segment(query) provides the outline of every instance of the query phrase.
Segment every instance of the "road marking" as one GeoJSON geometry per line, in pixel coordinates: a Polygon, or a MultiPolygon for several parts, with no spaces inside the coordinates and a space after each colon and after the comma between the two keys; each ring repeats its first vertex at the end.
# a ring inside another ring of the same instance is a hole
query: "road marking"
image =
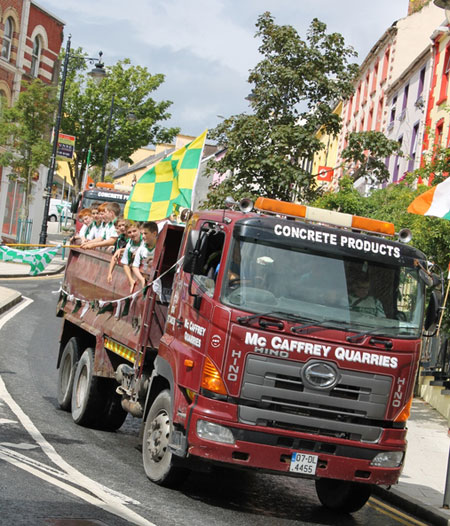
{"type": "Polygon", "coordinates": [[[15,451],[0,446],[0,459],[16,466],[39,478],[48,482],[106,511],[125,519],[138,526],[156,526],[124,505],[128,503],[141,504],[126,496],[114,491],[87,477],[74,468],[63,459],[43,436],[30,419],[10,395],[0,375],[0,399],[6,403],[25,429],[46,455],[61,471],[30,459],[15,451]],[[56,477],[61,477],[70,483],[64,482],[56,477]],[[72,485],[80,486],[81,490],[72,485]]]}
{"type": "Polygon", "coordinates": [[[416,519],[413,517],[404,513],[397,509],[373,497],[371,497],[368,502],[368,505],[373,508],[380,512],[385,514],[393,518],[398,521],[398,522],[407,526],[427,526],[429,524],[416,519]]]}
{"type": "Polygon", "coordinates": [[[34,301],[31,298],[23,297],[23,300],[14,307],[7,312],[0,320],[0,331],[6,323],[17,314],[31,303],[34,301]]]}

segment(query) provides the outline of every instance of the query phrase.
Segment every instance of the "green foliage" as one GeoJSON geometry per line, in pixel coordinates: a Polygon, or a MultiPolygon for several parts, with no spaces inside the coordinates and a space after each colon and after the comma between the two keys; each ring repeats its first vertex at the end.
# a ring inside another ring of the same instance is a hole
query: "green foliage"
{"type": "Polygon", "coordinates": [[[159,123],[171,117],[167,110],[172,103],[168,101],[156,102],[151,96],[165,80],[162,74],[151,75],[145,67],[131,65],[128,59],[123,60],[110,67],[106,67],[108,76],[98,85],[85,74],[87,67],[85,61],[80,57],[84,56],[80,48],[69,61],[61,131],[76,136],[76,161],[69,164],[72,181],[78,190],[86,167],[87,154],[90,145],[92,149],[91,165],[98,166],[102,165],[112,100],[114,94],[114,103],[111,130],[108,147],[108,160],[121,159],[130,163],[130,155],[139,148],[151,143],[168,142],[179,132],[179,128],[165,128],[159,123]],[[136,117],[134,123],[130,119],[131,113],[136,117]]]}
{"type": "Polygon", "coordinates": [[[430,188],[421,184],[416,190],[414,186],[414,176],[410,175],[402,183],[392,184],[374,191],[368,197],[364,197],[354,190],[350,178],[343,178],[340,183],[340,191],[336,193],[329,193],[315,200],[313,205],[327,209],[340,211],[346,213],[360,215],[394,223],[397,232],[404,228],[409,228],[413,235],[411,244],[425,253],[429,259],[439,265],[442,269],[446,269],[450,261],[450,222],[444,219],[413,214],[407,212],[408,205],[419,195],[430,188]]]}
{"type": "Polygon", "coordinates": [[[50,132],[56,107],[55,92],[54,88],[37,79],[30,82],[22,82],[22,89],[16,102],[12,107],[1,106],[0,117],[0,165],[11,167],[12,173],[7,177],[18,182],[23,186],[25,195],[24,204],[21,214],[22,218],[27,218],[29,213],[29,206],[31,201],[33,178],[37,173],[39,166],[49,164],[51,156],[50,132]]]}
{"type": "Polygon", "coordinates": [[[352,178],[355,180],[361,176],[369,177],[372,183],[388,181],[390,175],[389,171],[385,163],[385,159],[392,155],[404,156],[399,142],[387,138],[383,133],[376,131],[367,131],[365,132],[353,132],[349,134],[347,147],[342,151],[342,158],[346,161],[352,163],[356,168],[352,178]]]}
{"type": "Polygon", "coordinates": [[[353,187],[353,179],[347,175],[339,180],[339,192],[328,192],[313,201],[313,206],[330,210],[357,215],[365,215],[367,212],[367,208],[366,199],[362,198],[361,194],[353,187]]]}
{"type": "Polygon", "coordinates": [[[256,35],[262,42],[259,50],[263,58],[250,73],[248,81],[254,85],[250,98],[253,115],[242,114],[229,117],[210,132],[210,137],[227,149],[227,153],[213,168],[221,173],[231,172],[230,178],[221,185],[211,187],[206,206],[222,205],[225,194],[224,187],[231,188],[236,199],[244,195],[259,195],[286,200],[298,199],[309,200],[320,193],[313,176],[301,166],[300,159],[311,159],[314,153],[320,151],[324,146],[315,135],[321,126],[325,132],[337,135],[340,129],[340,118],[333,110],[337,101],[350,96],[353,91],[353,80],[357,71],[357,65],[348,62],[356,54],[351,47],[346,47],[342,35],[336,33],[326,34],[326,25],[316,19],[312,21],[305,40],[301,39],[294,27],[276,25],[271,14],[267,12],[258,18],[256,35]]]}

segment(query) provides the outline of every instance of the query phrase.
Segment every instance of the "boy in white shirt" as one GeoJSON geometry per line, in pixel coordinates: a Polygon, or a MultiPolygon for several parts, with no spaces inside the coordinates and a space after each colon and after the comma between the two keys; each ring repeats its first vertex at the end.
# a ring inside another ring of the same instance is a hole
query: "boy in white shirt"
{"type": "Polygon", "coordinates": [[[90,209],[91,211],[93,221],[92,221],[89,232],[85,236],[87,241],[96,239],[98,237],[97,235],[101,222],[99,215],[99,212],[98,207],[102,204],[97,202],[92,205],[90,209]]]}
{"type": "MultiPolygon", "coordinates": [[[[141,233],[137,224],[133,222],[129,227],[127,231],[127,236],[129,240],[126,246],[122,256],[120,262],[123,265],[124,271],[129,281],[130,285],[130,292],[132,292],[135,284],[135,281],[132,275],[131,271],[131,267],[136,253],[140,245],[142,240],[141,233]]],[[[108,276],[108,281],[110,279],[108,276]]]]}
{"type": "Polygon", "coordinates": [[[136,253],[132,265],[132,270],[134,274],[140,282],[143,288],[145,285],[145,279],[140,270],[141,265],[143,271],[147,272],[154,255],[158,233],[158,225],[153,221],[143,223],[141,230],[143,240],[136,253]]]}
{"type": "Polygon", "coordinates": [[[97,238],[82,244],[81,248],[106,248],[114,246],[118,236],[115,226],[115,222],[121,211],[118,203],[111,202],[109,203],[105,203],[99,206],[100,216],[103,221],[102,225],[97,233],[97,238]]]}

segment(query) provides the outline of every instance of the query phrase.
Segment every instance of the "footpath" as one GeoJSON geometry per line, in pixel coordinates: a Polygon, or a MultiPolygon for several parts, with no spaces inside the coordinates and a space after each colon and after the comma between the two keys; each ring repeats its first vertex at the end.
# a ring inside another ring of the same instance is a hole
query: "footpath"
{"type": "MultiPolygon", "coordinates": [[[[450,526],[450,510],[443,508],[444,495],[447,477],[447,467],[449,463],[450,447],[449,425],[446,419],[427,403],[417,397],[413,402],[411,414],[408,424],[408,432],[407,436],[408,444],[404,469],[398,484],[389,488],[379,487],[374,488],[374,495],[406,511],[428,523],[439,526],[450,526]]],[[[0,262],[0,315],[21,301],[21,293],[1,285],[3,280],[29,277],[29,265],[6,262],[0,262]]],[[[33,278],[38,280],[42,276],[46,276],[58,274],[64,271],[68,252],[63,253],[60,249],[58,254],[40,275],[33,278]]]]}

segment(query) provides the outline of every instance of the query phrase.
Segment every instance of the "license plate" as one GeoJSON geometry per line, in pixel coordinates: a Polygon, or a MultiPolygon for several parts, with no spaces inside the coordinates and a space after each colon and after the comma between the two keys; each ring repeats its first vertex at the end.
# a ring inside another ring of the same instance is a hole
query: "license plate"
{"type": "Polygon", "coordinates": [[[304,453],[294,452],[291,457],[290,469],[289,470],[296,473],[307,475],[315,475],[317,467],[318,460],[318,456],[304,453]]]}

